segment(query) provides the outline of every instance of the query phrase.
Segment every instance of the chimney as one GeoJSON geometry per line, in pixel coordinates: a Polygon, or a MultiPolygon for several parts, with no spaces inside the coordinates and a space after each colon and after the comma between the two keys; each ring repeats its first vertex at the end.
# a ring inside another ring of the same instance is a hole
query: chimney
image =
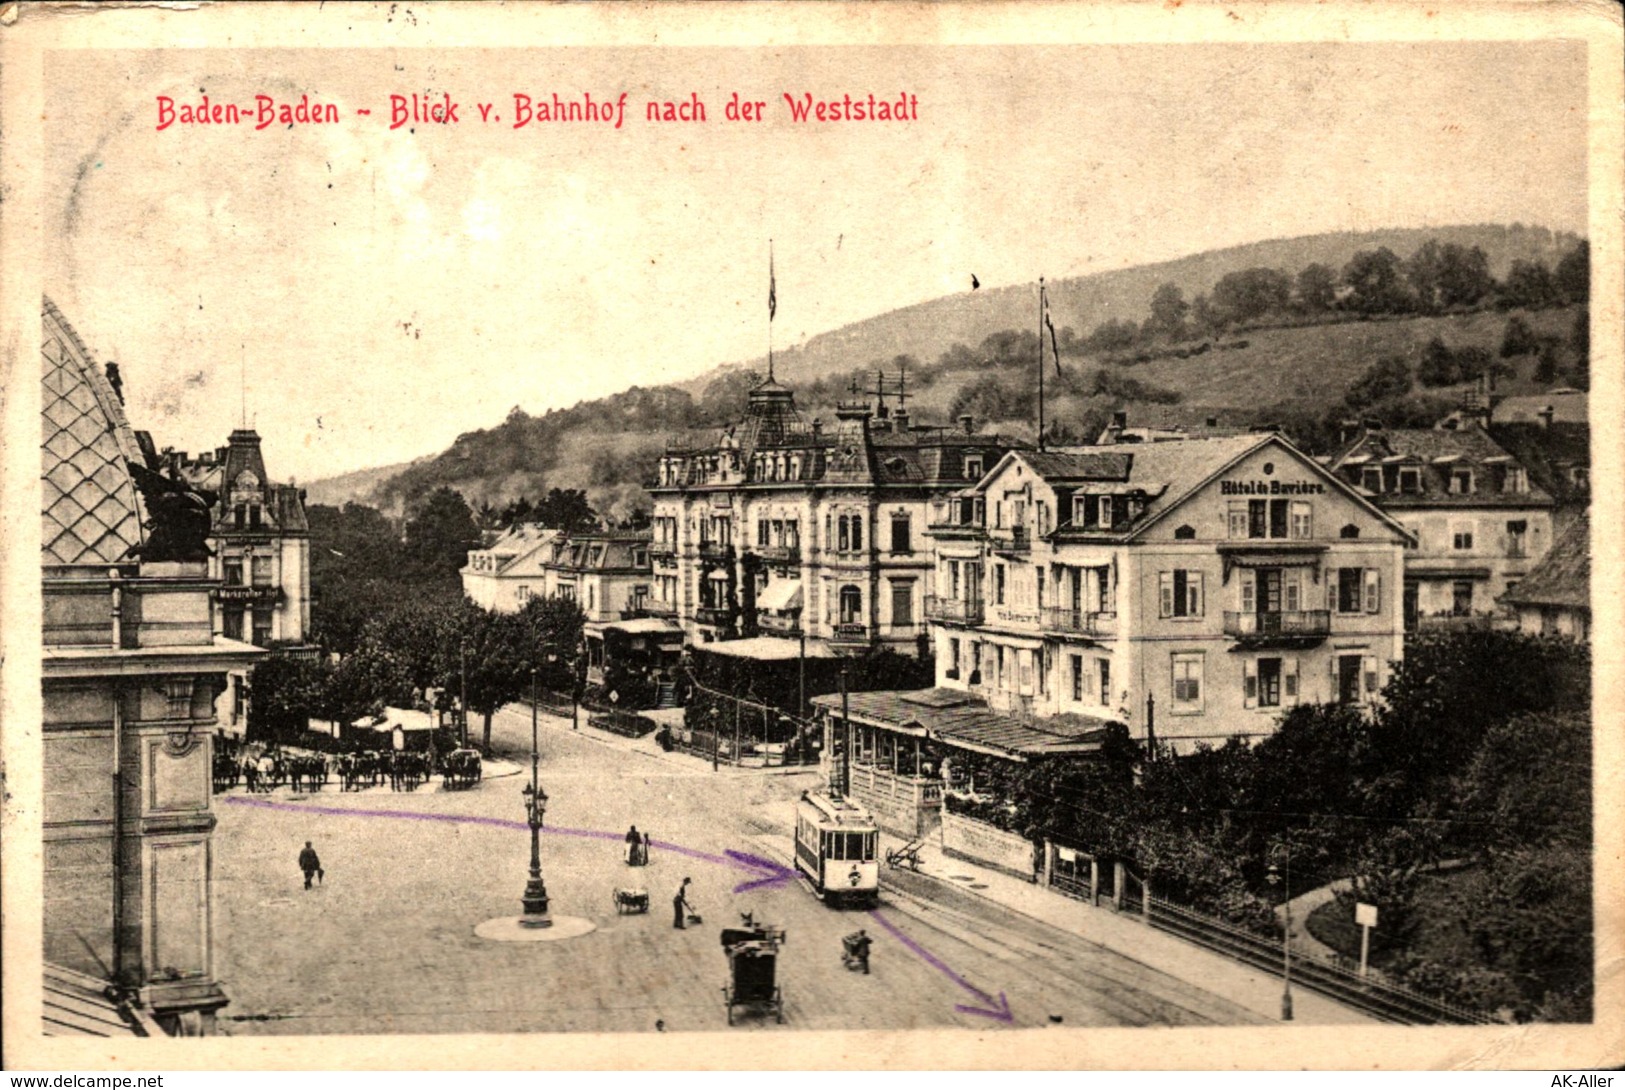
{"type": "Polygon", "coordinates": [[[1112,412],[1111,423],[1111,427],[1119,431],[1126,429],[1127,425],[1127,410],[1117,410],[1112,412]]]}
{"type": "Polygon", "coordinates": [[[122,406],[125,402],[122,380],[117,362],[108,361],[105,366],[105,376],[122,406]]]}
{"type": "Polygon", "coordinates": [[[1360,421],[1352,419],[1344,419],[1339,422],[1339,442],[1344,444],[1352,442],[1361,435],[1360,421]]]}
{"type": "Polygon", "coordinates": [[[906,409],[899,407],[894,414],[894,429],[897,434],[907,435],[910,429],[910,414],[906,409]]]}
{"type": "Polygon", "coordinates": [[[1555,408],[1551,405],[1547,405],[1539,411],[1538,416],[1544,429],[1550,429],[1553,423],[1555,416],[1555,408]]]}
{"type": "Polygon", "coordinates": [[[958,417],[959,423],[964,434],[971,435],[975,433],[973,416],[970,414],[963,414],[958,417]]]}
{"type": "Polygon", "coordinates": [[[812,438],[816,440],[820,439],[822,435],[823,425],[821,418],[814,418],[810,424],[812,438]]]}
{"type": "Polygon", "coordinates": [[[1383,431],[1383,424],[1381,420],[1376,418],[1367,418],[1362,421],[1363,429],[1368,433],[1374,433],[1383,431]]]}

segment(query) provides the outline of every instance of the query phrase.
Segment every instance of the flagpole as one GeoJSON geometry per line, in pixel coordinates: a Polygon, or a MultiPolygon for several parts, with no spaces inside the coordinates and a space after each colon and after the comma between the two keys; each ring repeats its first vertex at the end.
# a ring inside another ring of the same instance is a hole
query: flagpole
{"type": "Polygon", "coordinates": [[[770,271],[768,360],[769,370],[768,379],[771,383],[774,379],[772,325],[776,310],[776,279],[774,273],[773,250],[773,241],[770,237],[770,271]]]}
{"type": "Polygon", "coordinates": [[[1045,448],[1045,420],[1043,351],[1042,351],[1045,311],[1045,295],[1044,278],[1040,276],[1039,321],[1037,331],[1038,411],[1038,425],[1037,448],[1041,453],[1045,448]]]}

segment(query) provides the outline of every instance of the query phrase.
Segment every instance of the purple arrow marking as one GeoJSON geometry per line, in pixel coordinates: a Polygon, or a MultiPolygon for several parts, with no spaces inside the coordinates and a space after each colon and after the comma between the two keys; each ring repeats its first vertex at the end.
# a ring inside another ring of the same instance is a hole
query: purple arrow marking
{"type": "Polygon", "coordinates": [[[979,999],[985,1006],[981,1007],[957,1004],[955,1009],[963,1013],[978,1015],[1009,1024],[1013,1019],[1006,996],[1001,991],[997,998],[971,984],[956,973],[952,969],[890,922],[879,910],[870,910],[869,914],[878,924],[918,957],[946,976],[957,985],[979,999]]]}
{"type": "Polygon", "coordinates": [[[735,886],[733,890],[735,894],[757,889],[774,888],[798,877],[797,872],[774,861],[747,853],[728,849],[725,853],[736,865],[742,865],[766,876],[735,886]]]}
{"type": "MultiPolygon", "coordinates": [[[[527,830],[528,824],[515,820],[472,815],[447,814],[389,809],[359,809],[291,803],[229,795],[221,801],[228,804],[284,811],[343,817],[365,817],[430,821],[454,824],[474,824],[514,830],[527,830]]],[[[771,860],[747,853],[730,850],[718,855],[662,841],[650,841],[652,847],[700,861],[744,870],[758,877],[734,887],[734,893],[778,886],[797,877],[796,872],[771,860]]],[[[624,838],[620,833],[555,826],[542,829],[548,834],[618,842],[624,838]]]]}

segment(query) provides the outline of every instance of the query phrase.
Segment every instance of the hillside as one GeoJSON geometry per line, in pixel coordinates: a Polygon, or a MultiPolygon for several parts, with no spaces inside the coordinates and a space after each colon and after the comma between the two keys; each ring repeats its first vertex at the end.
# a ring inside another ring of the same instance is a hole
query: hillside
{"type": "Polygon", "coordinates": [[[303,486],[306,491],[308,504],[339,506],[348,501],[368,497],[382,484],[409,468],[414,462],[405,462],[381,467],[365,469],[308,482],[303,486]]]}
{"type": "MultiPolygon", "coordinates": [[[[1293,272],[1314,261],[1340,270],[1355,253],[1385,246],[1404,258],[1429,240],[1482,249],[1494,277],[1503,277],[1515,261],[1540,261],[1550,268],[1577,243],[1575,237],[1515,225],[1381,231],[1263,242],[1152,265],[1050,282],[1051,311],[1061,333],[1063,377],[1049,378],[1050,416],[1070,439],[1091,435],[1109,409],[1127,407],[1134,418],[1192,422],[1216,415],[1227,423],[1253,423],[1262,409],[1284,406],[1308,415],[1330,410],[1374,360],[1394,354],[1415,362],[1431,337],[1439,336],[1452,347],[1497,350],[1508,315],[1489,310],[1433,317],[1328,315],[1329,324],[1234,329],[1185,347],[1166,345],[1150,353],[1105,355],[1086,350],[1082,337],[1107,319],[1143,320],[1153,291],[1171,282],[1191,297],[1210,291],[1225,274],[1265,266],[1293,272]]],[[[690,432],[705,433],[738,418],[755,366],[735,362],[676,386],[640,388],[533,417],[517,410],[498,426],[463,434],[445,453],[410,464],[318,482],[325,503],[355,498],[398,512],[440,484],[458,489],[475,507],[539,494],[552,487],[586,489],[598,511],[620,517],[647,503],[639,486],[666,442],[690,432]]],[[[1031,431],[1035,294],[1032,285],[955,295],[889,313],[818,336],[775,357],[777,372],[809,415],[828,415],[852,378],[907,355],[915,420],[944,422],[964,410],[1007,431],[1031,431]]],[[[1571,307],[1525,313],[1536,334],[1566,339],[1574,318],[1571,307]]],[[[1533,357],[1521,361],[1514,383],[1529,384],[1533,357]]],[[[1559,361],[1566,371],[1574,361],[1565,343],[1559,361]]]]}

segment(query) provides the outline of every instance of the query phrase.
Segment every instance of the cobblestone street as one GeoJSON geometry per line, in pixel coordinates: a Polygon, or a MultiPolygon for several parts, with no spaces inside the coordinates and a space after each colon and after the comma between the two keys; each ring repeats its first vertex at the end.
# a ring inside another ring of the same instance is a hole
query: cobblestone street
{"type": "MultiPolygon", "coordinates": [[[[746,910],[789,931],[779,964],[788,1028],[908,1028],[955,1025],[997,1028],[1001,1023],[955,1007],[986,1005],[942,969],[991,996],[1007,995],[1013,1026],[1038,1026],[1058,1014],[1067,1025],[1236,1024],[1258,1019],[1241,1007],[1122,956],[991,904],[935,904],[915,896],[887,896],[877,918],[825,908],[795,881],[735,894],[732,887],[763,876],[726,860],[730,849],[787,862],[792,800],[819,780],[816,773],[713,772],[704,762],[608,746],[558,720],[547,720],[541,734],[542,784],[550,797],[542,860],[554,916],[585,916],[598,926],[590,935],[555,943],[496,943],[476,938],[473,927],[489,918],[517,915],[529,855],[520,790],[527,774],[490,778],[467,792],[445,792],[436,780],[414,793],[327,791],[300,799],[285,789],[254,800],[237,790],[217,799],[216,872],[220,974],[233,1001],[221,1020],[229,1034],[598,1031],[706,1030],[725,1028],[721,989],[728,969],[717,934],[746,910]],[[840,937],[860,926],[876,938],[872,976],[850,973],[840,966],[840,937]],[[651,867],[633,870],[621,862],[621,834],[633,823],[655,837],[651,867]],[[705,925],[677,932],[669,919],[671,894],[686,875],[705,925]],[[315,842],[327,875],[324,884],[306,893],[294,859],[306,839],[315,842]],[[611,892],[622,885],[648,888],[653,906],[648,915],[617,915],[611,892]],[[903,934],[938,963],[908,950],[903,934]]],[[[498,714],[493,740],[510,759],[529,747],[529,715],[517,706],[498,714]]],[[[746,1018],[743,1027],[773,1027],[771,1019],[746,1018]]]]}

